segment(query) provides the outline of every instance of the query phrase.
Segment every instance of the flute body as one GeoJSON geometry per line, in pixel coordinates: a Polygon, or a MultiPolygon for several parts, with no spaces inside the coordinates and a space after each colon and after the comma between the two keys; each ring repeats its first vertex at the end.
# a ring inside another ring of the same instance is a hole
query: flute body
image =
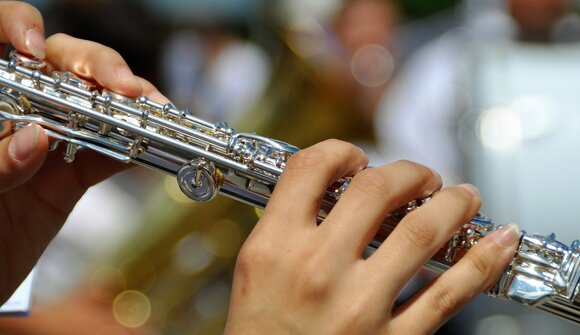
{"type": "MultiPolygon", "coordinates": [[[[249,133],[237,133],[225,123],[213,124],[197,118],[186,110],[178,110],[170,104],[161,104],[143,97],[132,99],[101,89],[67,72],[43,73],[44,64],[13,51],[9,60],[0,60],[0,121],[11,121],[15,129],[30,123],[40,124],[55,141],[50,149],[55,149],[61,142],[66,145],[64,160],[72,162],[78,149],[86,148],[123,162],[133,162],[175,176],[180,189],[190,198],[197,201],[209,201],[219,193],[259,208],[264,208],[289,157],[300,149],[286,143],[249,133]]],[[[580,324],[580,242],[576,241],[569,246],[558,242],[553,234],[545,236],[529,235],[523,232],[513,260],[488,294],[540,309],[573,322],[580,324]]],[[[498,228],[489,218],[479,214],[460,229],[453,237],[424,267],[440,274],[454,264],[480,239],[498,228]]],[[[421,205],[424,200],[414,200],[404,207],[390,213],[368,247],[369,251],[376,250],[406,214],[421,205]]],[[[349,179],[343,178],[332,185],[325,193],[318,216],[319,222],[325,218],[348,185],[349,179]]]]}

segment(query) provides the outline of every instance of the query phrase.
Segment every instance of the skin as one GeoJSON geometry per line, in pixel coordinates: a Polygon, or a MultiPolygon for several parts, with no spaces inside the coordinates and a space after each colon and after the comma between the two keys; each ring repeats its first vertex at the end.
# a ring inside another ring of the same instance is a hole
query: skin
{"type": "Polygon", "coordinates": [[[509,0],[508,5],[509,11],[512,17],[517,24],[520,30],[520,38],[524,40],[541,42],[542,41],[549,41],[552,29],[559,19],[563,17],[566,13],[571,11],[572,6],[571,1],[567,0],[509,0]]]}
{"type": "MultiPolygon", "coordinates": [[[[102,157],[95,153],[81,150],[73,164],[64,163],[62,150],[47,153],[49,140],[43,129],[36,125],[30,125],[13,134],[9,131],[3,131],[0,143],[0,251],[3,256],[0,260],[0,302],[4,302],[22,281],[36,263],[43,251],[62,226],[73,207],[88,188],[128,166],[102,157]]],[[[150,83],[133,75],[124,60],[116,51],[96,43],[78,39],[62,34],[58,34],[46,39],[43,50],[34,52],[45,55],[45,59],[55,69],[74,72],[115,92],[131,97],[146,95],[160,101],[167,101],[150,83]]],[[[0,41],[5,42],[9,41],[22,52],[31,53],[26,41],[26,32],[33,28],[43,39],[44,34],[42,18],[35,8],[24,3],[5,1],[0,3],[0,41]]]]}
{"type": "Polygon", "coordinates": [[[236,265],[230,311],[226,334],[431,334],[478,293],[492,285],[513,256],[519,234],[517,228],[509,226],[481,240],[463,259],[399,308],[394,307],[395,299],[403,287],[428,259],[466,222],[475,215],[481,204],[479,193],[472,185],[464,185],[441,189],[441,178],[428,168],[408,161],[403,161],[381,167],[365,169],[367,158],[361,150],[347,143],[331,140],[304,150],[291,158],[261,219],[242,248],[236,265]],[[377,231],[386,214],[414,199],[432,195],[432,200],[405,217],[376,253],[364,260],[360,253],[377,231]],[[354,175],[351,184],[323,223],[318,226],[315,221],[318,205],[325,189],[333,181],[344,175],[354,175]]]}
{"type": "MultiPolygon", "coordinates": [[[[433,332],[466,303],[494,282],[514,254],[519,232],[510,225],[481,240],[459,263],[439,277],[402,306],[394,307],[394,301],[402,287],[457,229],[478,211],[481,201],[476,189],[469,185],[441,189],[441,178],[430,169],[414,163],[403,161],[375,168],[366,168],[369,159],[359,148],[344,142],[329,140],[303,150],[291,158],[261,219],[240,252],[237,263],[226,334],[427,334],[433,332]],[[362,250],[376,232],[386,214],[411,200],[431,195],[430,201],[404,218],[393,233],[371,258],[363,259],[362,250]],[[328,185],[342,176],[354,176],[350,185],[322,225],[316,224],[316,215],[323,193],[328,185]]],[[[49,139],[41,127],[31,125],[16,132],[4,131],[0,141],[0,301],[4,301],[29,272],[87,188],[127,167],[88,150],[81,150],[72,164],[63,163],[61,151],[47,153],[49,139]]],[[[0,3],[0,41],[9,41],[20,50],[46,59],[55,69],[72,71],[113,91],[131,97],[146,95],[161,102],[167,101],[151,84],[133,75],[119,54],[108,47],[60,34],[50,37],[44,44],[33,38],[34,46],[26,42],[31,29],[43,37],[42,20],[35,8],[25,4],[5,1],[0,3]]]]}

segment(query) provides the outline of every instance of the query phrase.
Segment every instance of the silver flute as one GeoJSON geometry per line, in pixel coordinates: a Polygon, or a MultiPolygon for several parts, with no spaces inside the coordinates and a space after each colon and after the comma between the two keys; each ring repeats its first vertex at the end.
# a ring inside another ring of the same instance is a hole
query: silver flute
{"type": "MultiPolygon", "coordinates": [[[[45,71],[47,64],[13,51],[8,61],[0,59],[0,121],[11,121],[15,130],[31,122],[41,125],[54,140],[51,149],[55,149],[61,141],[66,144],[65,161],[72,162],[78,149],[86,148],[123,162],[132,162],[173,175],[184,194],[195,201],[208,201],[220,193],[253,206],[264,208],[289,157],[300,149],[286,143],[249,133],[237,133],[225,123],[213,124],[197,118],[186,110],[179,110],[170,104],[161,104],[143,97],[132,99],[101,89],[69,72],[45,71]]],[[[575,241],[569,246],[558,242],[553,234],[546,236],[529,235],[523,231],[517,251],[510,264],[488,294],[540,309],[573,322],[580,324],[580,241],[575,241]]],[[[479,214],[454,235],[424,267],[440,274],[459,261],[464,254],[482,238],[499,228],[488,218],[479,214]]],[[[369,252],[376,250],[406,214],[420,206],[426,200],[414,200],[404,207],[390,213],[368,247],[369,252]]],[[[350,182],[348,177],[335,182],[326,192],[317,218],[322,221],[333,207],[350,182]]]]}

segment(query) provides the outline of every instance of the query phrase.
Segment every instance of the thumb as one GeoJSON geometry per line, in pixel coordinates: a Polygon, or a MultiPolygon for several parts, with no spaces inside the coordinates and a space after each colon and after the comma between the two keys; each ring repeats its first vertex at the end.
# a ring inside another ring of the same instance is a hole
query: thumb
{"type": "Polygon", "coordinates": [[[47,136],[43,128],[35,124],[31,124],[24,127],[13,134],[5,138],[0,141],[0,193],[18,186],[30,179],[41,167],[47,154],[48,142],[47,136]]]}

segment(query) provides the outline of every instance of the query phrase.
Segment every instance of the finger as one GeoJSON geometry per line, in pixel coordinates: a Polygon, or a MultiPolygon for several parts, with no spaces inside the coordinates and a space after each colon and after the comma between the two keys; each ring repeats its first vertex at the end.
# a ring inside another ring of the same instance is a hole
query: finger
{"type": "Polygon", "coordinates": [[[519,240],[520,232],[517,225],[509,225],[501,228],[497,231],[479,241],[458,263],[448,270],[397,310],[393,321],[397,329],[407,329],[412,333],[426,333],[431,329],[435,329],[439,327],[466,304],[481,292],[490,288],[497,280],[506,267],[513,258],[519,240]],[[415,322],[419,317],[422,322],[415,322]]]}
{"type": "Polygon", "coordinates": [[[82,149],[77,152],[75,156],[75,160],[71,163],[66,163],[63,158],[66,150],[66,143],[62,143],[57,150],[49,153],[46,158],[45,163],[42,167],[31,180],[29,184],[36,194],[44,204],[56,210],[60,213],[69,213],[88,188],[124,169],[130,168],[134,164],[126,164],[104,156],[92,150],[86,149],[82,149]],[[46,196],[51,194],[58,194],[58,197],[46,196]]]}
{"type": "Polygon", "coordinates": [[[323,225],[324,235],[333,243],[345,246],[354,244],[355,248],[341,248],[355,257],[360,257],[363,250],[377,231],[388,212],[400,207],[414,199],[425,198],[441,188],[441,178],[430,169],[419,164],[407,161],[401,161],[378,168],[366,169],[356,174],[336,205],[326,219],[333,225],[323,225]]]}
{"type": "Polygon", "coordinates": [[[39,11],[34,7],[26,3],[14,1],[0,1],[0,43],[11,43],[16,49],[32,55],[36,58],[40,59],[44,59],[46,46],[45,44],[43,19],[39,11]]]}
{"type": "Polygon", "coordinates": [[[149,99],[158,103],[164,104],[170,102],[170,100],[166,97],[151,83],[147,80],[138,76],[137,77],[142,87],[143,93],[143,95],[149,98],[149,99]]]}
{"type": "Polygon", "coordinates": [[[365,167],[368,163],[368,157],[358,148],[351,144],[336,140],[328,140],[298,152],[291,156],[267,205],[263,218],[275,212],[276,217],[274,221],[284,225],[290,222],[301,222],[305,224],[314,224],[324,193],[331,183],[344,176],[352,175],[365,167]]]}
{"type": "Polygon", "coordinates": [[[135,166],[135,165],[108,158],[110,157],[104,157],[103,155],[91,150],[82,150],[78,155],[73,164],[76,177],[81,187],[85,189],[98,183],[110,177],[119,172],[135,166]]]}
{"type": "Polygon", "coordinates": [[[22,184],[32,177],[41,167],[45,159],[48,146],[48,139],[43,129],[39,125],[32,124],[19,130],[15,133],[5,138],[0,141],[0,192],[6,191],[22,184]]]}
{"type": "Polygon", "coordinates": [[[141,95],[143,91],[140,81],[132,72],[127,64],[119,53],[112,49],[95,42],[79,39],[63,34],[55,34],[47,39],[46,58],[52,66],[59,70],[72,72],[87,79],[93,80],[102,86],[112,91],[128,97],[136,97],[141,95]]]}
{"type": "Polygon", "coordinates": [[[391,234],[368,260],[368,267],[373,270],[369,275],[374,277],[381,282],[389,284],[384,286],[385,296],[396,297],[402,288],[427,260],[431,258],[451,237],[462,225],[470,220],[477,212],[481,204],[480,195],[472,185],[461,185],[457,187],[444,189],[432,197],[430,201],[405,216],[391,234]]]}

